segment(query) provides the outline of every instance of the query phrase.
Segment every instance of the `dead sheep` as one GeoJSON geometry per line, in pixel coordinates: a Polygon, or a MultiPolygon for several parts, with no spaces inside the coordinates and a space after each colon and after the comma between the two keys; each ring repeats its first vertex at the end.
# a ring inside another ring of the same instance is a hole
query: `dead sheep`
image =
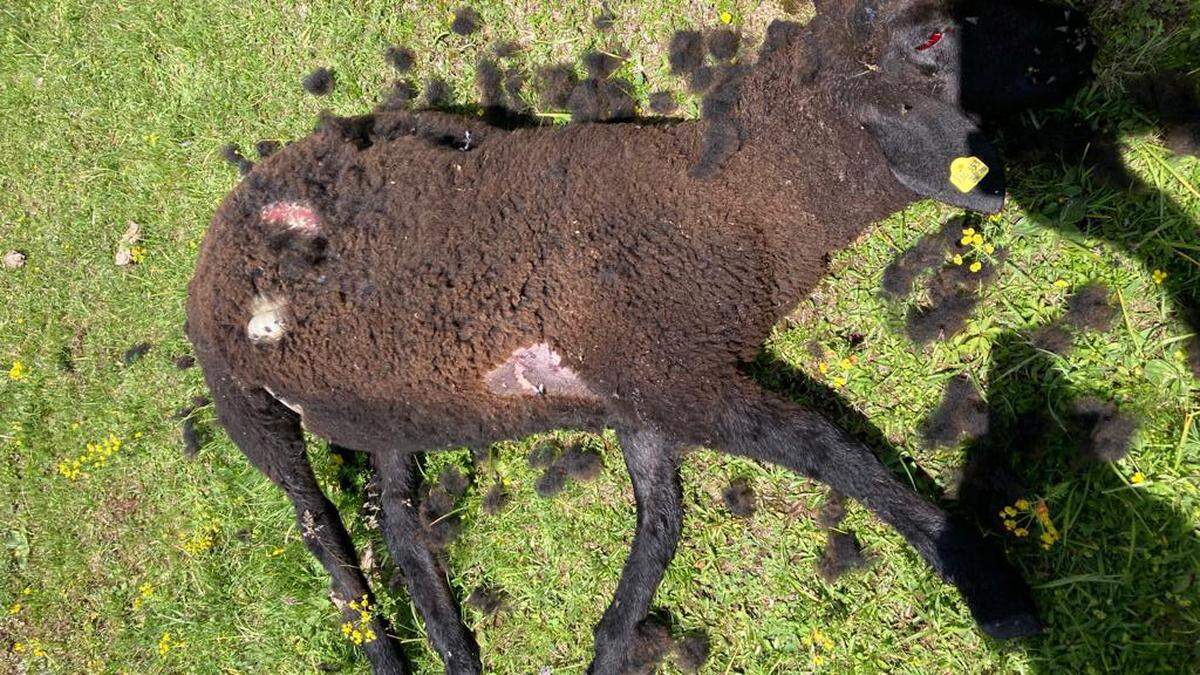
{"type": "MultiPolygon", "coordinates": [[[[302,430],[368,455],[380,482],[381,531],[448,673],[478,673],[482,669],[474,636],[463,623],[438,552],[458,526],[450,486],[421,489],[420,454],[564,429],[616,432],[637,497],[637,531],[613,600],[596,628],[592,674],[628,672],[660,661],[672,646],[646,617],[683,529],[678,452],[695,444],[782,467],[829,484],[897,529],[933,569],[958,588],[983,632],[998,639],[1033,635],[1043,627],[1028,586],[993,541],[904,486],[864,445],[821,415],[761,388],[739,369],[822,276],[829,255],[856,239],[867,226],[925,196],[981,212],[996,212],[1004,202],[1004,167],[969,112],[994,103],[1010,113],[1062,99],[1078,85],[1091,54],[1060,45],[1062,13],[1030,2],[947,4],[882,0],[823,0],[809,25],[773,23],[757,62],[715,63],[699,121],[613,124],[634,117],[635,103],[601,58],[583,80],[567,69],[548,73],[560,86],[553,94],[577,119],[610,123],[512,129],[470,115],[389,108],[352,118],[324,116],[316,131],[254,166],[219,208],[207,232],[188,294],[187,329],[221,424],[253,465],[283,489],[294,506],[303,541],[329,572],[347,621],[358,620],[348,602],[373,597],[346,529],[309,468],[302,430]],[[986,73],[962,73],[959,55],[981,43],[1012,57],[986,73]],[[1060,77],[1031,83],[1019,67],[1037,50],[1060,77]],[[961,20],[963,7],[981,12],[974,23],[961,20]]],[[[669,65],[682,76],[703,67],[709,52],[726,57],[736,46],[687,32],[673,39],[669,65]]],[[[365,652],[376,673],[406,673],[400,642],[382,617],[372,616],[365,652]]],[[[919,317],[924,335],[945,330],[958,320],[962,294],[980,281],[946,269],[934,277],[953,312],[919,317]]],[[[479,14],[463,9],[454,19],[454,33],[477,31],[479,14]]],[[[545,487],[551,491],[572,471],[591,474],[596,466],[560,465],[545,487]]],[[[433,81],[424,94],[430,106],[450,98],[445,82],[433,81]]],[[[332,88],[332,75],[313,82],[318,93],[332,88]]]]}

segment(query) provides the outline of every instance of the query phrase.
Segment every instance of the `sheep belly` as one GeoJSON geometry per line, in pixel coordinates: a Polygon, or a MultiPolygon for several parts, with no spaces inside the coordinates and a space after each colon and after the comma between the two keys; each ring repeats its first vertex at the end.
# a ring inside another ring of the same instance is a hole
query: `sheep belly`
{"type": "Polygon", "coordinates": [[[579,377],[573,370],[561,364],[561,356],[545,343],[539,343],[515,350],[510,357],[487,374],[484,379],[489,391],[502,396],[556,396],[595,400],[599,398],[579,377]]]}

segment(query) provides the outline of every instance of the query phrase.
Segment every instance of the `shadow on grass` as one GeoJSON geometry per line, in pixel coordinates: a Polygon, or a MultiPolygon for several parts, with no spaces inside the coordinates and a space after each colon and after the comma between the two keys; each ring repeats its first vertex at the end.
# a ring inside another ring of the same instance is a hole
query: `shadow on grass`
{"type": "Polygon", "coordinates": [[[933,479],[884,438],[884,434],[829,387],[810,378],[787,363],[764,355],[750,370],[761,384],[823,413],[871,447],[897,475],[909,475],[918,492],[976,523],[991,537],[1000,538],[1032,587],[1049,629],[1038,638],[1008,643],[989,642],[991,649],[1026,651],[1039,672],[1056,673],[1069,669],[1138,672],[1169,670],[1200,657],[1195,633],[1200,625],[1200,603],[1187,600],[1196,596],[1200,542],[1190,518],[1147,491],[1128,485],[1109,464],[1081,461],[1083,439],[1069,421],[1073,403],[1094,393],[1077,390],[1056,372],[1056,356],[1032,348],[1024,336],[1008,332],[994,346],[988,393],[991,434],[967,448],[963,482],[945,494],[933,479]],[[1057,511],[1049,514],[1063,538],[1045,550],[1039,543],[1041,528],[1031,511],[1017,518],[1031,533],[1021,539],[1006,531],[999,511],[1023,496],[1035,505],[1045,497],[1057,511]],[[1029,426],[1032,419],[1045,420],[1040,427],[1029,426]]]}

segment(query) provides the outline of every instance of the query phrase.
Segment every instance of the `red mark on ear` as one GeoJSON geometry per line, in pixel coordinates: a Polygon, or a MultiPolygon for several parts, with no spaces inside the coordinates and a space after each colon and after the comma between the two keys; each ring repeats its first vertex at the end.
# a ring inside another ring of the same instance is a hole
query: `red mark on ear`
{"type": "Polygon", "coordinates": [[[312,208],[303,204],[295,202],[274,202],[264,207],[261,212],[261,217],[264,222],[270,224],[279,224],[291,229],[297,230],[309,234],[315,234],[319,230],[320,218],[312,208]]]}
{"type": "Polygon", "coordinates": [[[924,43],[916,47],[916,51],[924,51],[931,48],[940,42],[944,35],[942,31],[934,31],[924,43]]]}

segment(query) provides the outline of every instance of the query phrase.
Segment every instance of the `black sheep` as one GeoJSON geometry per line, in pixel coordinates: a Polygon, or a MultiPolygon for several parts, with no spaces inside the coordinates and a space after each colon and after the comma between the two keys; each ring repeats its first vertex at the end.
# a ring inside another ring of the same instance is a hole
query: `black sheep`
{"type": "MultiPolygon", "coordinates": [[[[617,430],[640,512],[632,550],[609,608],[595,630],[593,673],[618,673],[641,663],[639,632],[680,535],[682,515],[675,451],[696,444],[775,464],[828,483],[895,527],[938,573],[958,587],[983,631],[997,639],[1030,635],[1042,628],[1027,585],[993,542],[904,486],[866,447],[819,414],[765,391],[738,369],[753,358],[773,326],[807,294],[825,270],[827,255],[855,239],[868,225],[924,196],[989,213],[1003,205],[1003,166],[959,101],[977,106],[993,91],[1008,112],[1058,99],[1078,81],[1075,61],[1054,62],[1057,82],[1027,82],[1020,70],[992,69],[987,83],[958,81],[965,39],[1000,41],[1020,61],[1040,44],[1047,60],[1091,57],[1055,49],[1062,13],[1024,2],[1005,3],[1001,32],[960,22],[937,4],[912,0],[822,0],[809,26],[775,24],[757,65],[716,65],[700,122],[579,124],[558,128],[501,128],[465,115],[385,109],[356,118],[325,117],[318,130],[255,167],[224,202],[211,223],[189,291],[187,331],[210,388],[219,420],[252,463],[283,489],[294,504],[305,543],[332,575],[335,595],[347,602],[372,595],[338,513],[321,492],[308,464],[302,430],[369,454],[381,481],[382,531],[448,673],[477,673],[481,668],[475,639],[464,626],[427,527],[441,492],[420,498],[418,454],[518,437],[553,429],[617,430]]],[[[563,101],[583,119],[628,118],[629,104],[615,83],[592,76],[563,101]]],[[[399,643],[377,616],[365,649],[376,673],[406,672],[399,643]]],[[[706,56],[703,35],[679,37],[676,71],[693,71],[706,56]]]]}

